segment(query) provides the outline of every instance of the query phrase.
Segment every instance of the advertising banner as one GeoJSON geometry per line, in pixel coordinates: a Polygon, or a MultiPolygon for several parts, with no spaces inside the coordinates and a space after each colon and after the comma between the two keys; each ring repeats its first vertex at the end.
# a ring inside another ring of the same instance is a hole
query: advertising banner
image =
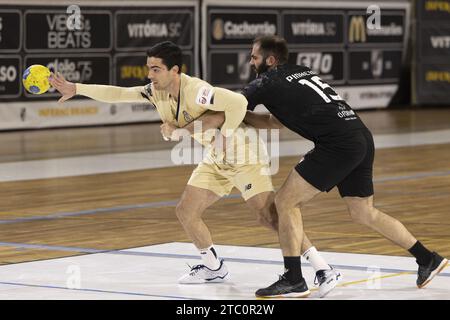
{"type": "Polygon", "coordinates": [[[29,65],[38,64],[47,66],[51,71],[60,73],[69,81],[75,82],[116,85],[126,87],[143,85],[147,83],[146,50],[158,42],[168,40],[177,43],[183,49],[183,62],[182,71],[190,75],[199,76],[200,69],[198,65],[199,57],[199,22],[198,1],[194,1],[132,2],[115,1],[101,2],[84,2],[77,7],[62,1],[54,5],[42,5],[42,2],[32,1],[20,2],[16,5],[0,2],[0,129],[32,128],[117,123],[158,120],[159,116],[152,105],[114,104],[100,103],[78,96],[60,106],[56,102],[60,95],[52,88],[42,95],[34,95],[25,91],[22,84],[22,73],[29,65]]]}
{"type": "Polygon", "coordinates": [[[413,102],[420,105],[441,104],[449,105],[450,101],[450,97],[448,93],[450,89],[450,0],[433,1],[425,0],[420,1],[416,1],[416,22],[414,25],[415,35],[413,87],[412,93],[413,102]]]}
{"type": "Polygon", "coordinates": [[[245,3],[234,1],[204,0],[202,8],[202,20],[207,23],[203,26],[203,61],[206,80],[215,85],[223,86],[237,91],[256,76],[249,67],[250,54],[253,38],[262,35],[281,35],[288,41],[290,53],[289,62],[308,66],[334,87],[343,97],[347,95],[349,104],[356,109],[386,107],[396,93],[408,37],[409,3],[392,1],[379,3],[380,19],[379,27],[371,28],[372,12],[367,10],[373,3],[368,2],[332,1],[327,2],[295,1],[264,1],[251,8],[252,2],[245,3]]]}

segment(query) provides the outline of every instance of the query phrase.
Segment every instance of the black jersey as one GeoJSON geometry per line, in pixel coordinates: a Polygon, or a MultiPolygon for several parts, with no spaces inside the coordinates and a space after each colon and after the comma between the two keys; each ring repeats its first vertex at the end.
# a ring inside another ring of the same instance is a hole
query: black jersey
{"type": "Polygon", "coordinates": [[[366,128],[362,121],[346,102],[327,84],[319,78],[315,72],[304,66],[284,64],[264,73],[245,87],[242,92],[248,100],[248,109],[253,111],[257,104],[263,104],[284,126],[310,140],[317,142],[331,136],[341,136],[353,129],[366,128]]]}

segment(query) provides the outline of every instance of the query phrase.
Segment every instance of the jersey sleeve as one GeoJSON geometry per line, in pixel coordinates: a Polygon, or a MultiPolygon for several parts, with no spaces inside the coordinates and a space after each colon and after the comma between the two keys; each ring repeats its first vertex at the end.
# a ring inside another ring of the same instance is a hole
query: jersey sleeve
{"type": "Polygon", "coordinates": [[[213,87],[204,83],[194,86],[193,94],[195,92],[195,104],[204,108],[215,111],[223,111],[225,114],[225,120],[221,128],[221,134],[227,137],[232,134],[235,129],[241,124],[245,116],[247,108],[247,100],[242,94],[218,87],[213,87]]]}
{"type": "Polygon", "coordinates": [[[129,87],[122,87],[106,85],[85,84],[77,83],[76,86],[76,94],[82,95],[90,98],[95,100],[110,103],[127,102],[134,103],[138,103],[149,102],[154,103],[152,95],[151,84],[145,86],[129,87]]]}
{"type": "Polygon", "coordinates": [[[262,94],[263,90],[261,90],[262,86],[262,80],[263,79],[259,78],[254,80],[247,85],[243,88],[242,93],[245,97],[247,99],[248,103],[247,109],[253,111],[258,104],[261,104],[262,98],[262,94]]]}

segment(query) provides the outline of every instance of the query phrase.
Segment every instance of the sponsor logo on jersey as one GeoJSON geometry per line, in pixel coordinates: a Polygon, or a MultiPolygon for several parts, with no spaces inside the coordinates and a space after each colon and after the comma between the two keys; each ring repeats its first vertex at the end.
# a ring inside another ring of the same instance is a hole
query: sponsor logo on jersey
{"type": "Polygon", "coordinates": [[[212,101],[214,93],[214,91],[212,87],[210,87],[204,86],[199,89],[196,100],[196,103],[200,105],[210,105],[212,101]]]}
{"type": "Polygon", "coordinates": [[[354,111],[352,110],[345,110],[347,111],[342,111],[338,112],[337,116],[338,115],[341,118],[347,117],[354,116],[356,115],[354,111]]]}
{"type": "Polygon", "coordinates": [[[186,111],[183,111],[183,116],[186,122],[191,122],[193,121],[193,117],[186,111]]]}

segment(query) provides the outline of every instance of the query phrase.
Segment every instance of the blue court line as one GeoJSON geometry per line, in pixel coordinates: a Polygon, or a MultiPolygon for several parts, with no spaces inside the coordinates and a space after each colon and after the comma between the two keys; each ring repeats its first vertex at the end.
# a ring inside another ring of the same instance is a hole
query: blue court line
{"type": "Polygon", "coordinates": [[[48,245],[36,244],[18,243],[14,242],[0,242],[0,246],[10,246],[18,248],[31,249],[42,249],[60,251],[75,252],[92,253],[107,253],[112,251],[110,250],[93,249],[77,247],[59,246],[48,245]]]}
{"type": "Polygon", "coordinates": [[[142,293],[133,292],[115,291],[106,290],[94,289],[85,288],[87,289],[77,288],[73,288],[73,289],[65,287],[58,286],[44,285],[37,285],[21,283],[11,282],[1,282],[0,280],[0,284],[7,285],[17,286],[30,287],[39,288],[60,289],[74,291],[88,292],[105,293],[120,294],[124,295],[141,296],[167,298],[186,300],[204,300],[197,298],[181,297],[177,296],[155,295],[142,293]]]}
{"type": "Polygon", "coordinates": [[[107,208],[100,208],[89,210],[78,211],[72,212],[65,212],[53,214],[48,215],[44,216],[22,217],[9,220],[0,220],[0,224],[8,224],[22,222],[42,220],[50,220],[62,218],[66,217],[86,215],[90,214],[111,213],[130,210],[134,209],[147,208],[155,208],[162,207],[175,206],[178,201],[174,200],[172,201],[150,202],[149,203],[137,204],[122,206],[113,207],[107,208]]]}
{"type": "MultiPolygon", "coordinates": [[[[165,207],[176,206],[179,200],[171,200],[173,201],[150,202],[146,203],[129,205],[106,208],[99,208],[95,209],[78,211],[70,212],[64,212],[42,216],[25,217],[21,217],[8,220],[0,220],[0,224],[10,224],[24,222],[46,220],[52,220],[61,218],[94,214],[114,213],[119,212],[130,210],[146,208],[152,208],[165,207]]],[[[237,194],[232,194],[224,197],[224,198],[231,199],[241,198],[241,195],[237,194]]]]}
{"type": "Polygon", "coordinates": [[[397,176],[389,177],[374,179],[374,182],[377,183],[392,181],[396,181],[413,180],[423,178],[434,177],[445,176],[450,175],[450,171],[435,171],[437,172],[422,173],[413,175],[405,176],[397,176]]]}
{"type": "MultiPolygon", "coordinates": [[[[31,249],[42,249],[60,251],[79,252],[93,254],[93,253],[114,254],[118,255],[139,256],[181,259],[191,259],[200,260],[201,258],[197,255],[190,255],[146,252],[134,251],[112,250],[103,250],[88,248],[71,247],[33,244],[28,244],[9,242],[0,242],[0,246],[10,246],[31,249]]],[[[224,260],[231,262],[251,264],[278,265],[283,265],[283,261],[268,260],[239,258],[223,257],[224,260]]],[[[368,271],[368,267],[357,266],[341,265],[333,264],[333,267],[343,270],[368,271]]],[[[380,268],[379,271],[385,273],[416,272],[416,270],[393,269],[389,268],[380,268]]],[[[444,273],[442,272],[436,276],[450,277],[450,273],[444,273]]],[[[302,263],[303,266],[311,267],[310,263],[302,263]]]]}
{"type": "MultiPolygon", "coordinates": [[[[101,208],[70,212],[64,212],[42,216],[22,217],[6,220],[0,220],[0,224],[8,224],[46,220],[52,220],[61,218],[95,214],[113,213],[144,208],[152,208],[176,206],[179,200],[172,200],[170,201],[152,202],[106,208],[101,208]]],[[[411,180],[423,178],[450,175],[450,171],[440,171],[434,172],[405,176],[388,177],[376,179],[374,179],[374,183],[394,181],[398,181],[411,180]]],[[[241,194],[231,194],[224,197],[226,199],[234,199],[241,198],[241,194]]]]}

